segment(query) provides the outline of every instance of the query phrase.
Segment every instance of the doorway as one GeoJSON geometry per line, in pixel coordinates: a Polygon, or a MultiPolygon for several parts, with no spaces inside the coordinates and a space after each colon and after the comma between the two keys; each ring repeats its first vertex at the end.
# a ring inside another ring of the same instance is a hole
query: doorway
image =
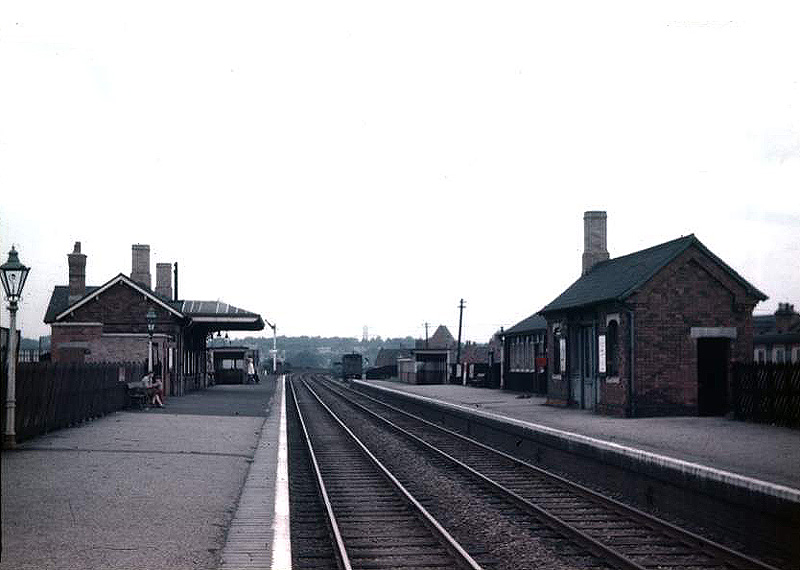
{"type": "Polygon", "coordinates": [[[698,416],[713,416],[724,415],[728,410],[728,372],[730,345],[730,338],[699,338],[697,342],[698,404],[698,416]]]}
{"type": "Polygon", "coordinates": [[[589,326],[581,327],[581,341],[582,345],[581,350],[582,360],[581,373],[583,390],[582,399],[582,409],[595,410],[596,398],[595,357],[595,334],[594,327],[589,326]]]}

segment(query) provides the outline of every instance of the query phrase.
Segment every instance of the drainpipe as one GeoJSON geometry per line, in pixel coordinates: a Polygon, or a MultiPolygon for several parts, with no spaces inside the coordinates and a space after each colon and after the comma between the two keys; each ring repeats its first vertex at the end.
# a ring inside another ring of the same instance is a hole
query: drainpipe
{"type": "Polygon", "coordinates": [[[177,301],[179,300],[178,287],[178,263],[174,261],[174,300],[177,301]]]}
{"type": "Polygon", "coordinates": [[[635,373],[635,328],[634,313],[632,309],[626,306],[626,311],[628,316],[630,352],[629,357],[629,381],[627,387],[627,417],[635,417],[636,410],[634,397],[635,397],[634,383],[635,373]]]}
{"type": "Polygon", "coordinates": [[[592,396],[593,400],[591,408],[594,413],[597,413],[597,405],[600,399],[600,385],[599,364],[598,343],[599,327],[596,311],[593,317],[592,338],[592,343],[591,352],[593,355],[593,361],[591,369],[593,376],[593,391],[592,396]]]}
{"type": "Polygon", "coordinates": [[[501,326],[501,333],[500,340],[501,338],[500,349],[500,389],[504,389],[504,380],[505,358],[505,347],[506,337],[502,333],[503,329],[501,326]]]}

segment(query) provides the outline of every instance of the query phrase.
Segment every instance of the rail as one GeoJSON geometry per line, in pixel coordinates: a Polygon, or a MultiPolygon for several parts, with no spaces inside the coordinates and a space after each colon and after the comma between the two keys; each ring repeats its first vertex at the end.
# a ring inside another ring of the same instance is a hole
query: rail
{"type": "MultiPolygon", "coordinates": [[[[353,394],[414,423],[468,445],[472,451],[461,451],[461,460],[436,446],[342,393],[327,386],[332,391],[365,413],[445,460],[501,493],[510,501],[543,517],[556,529],[572,535],[590,551],[613,563],[617,568],[640,569],[645,567],[618,552],[613,545],[609,545],[600,537],[594,537],[522,496],[523,494],[499,483],[483,473],[467,464],[466,457],[472,463],[487,465],[497,464],[497,460],[480,458],[476,450],[509,463],[517,479],[522,469],[527,470],[534,476],[545,479],[595,505],[600,505],[619,516],[627,518],[651,532],[657,533],[693,553],[714,558],[716,564],[725,564],[728,568],[743,569],[777,570],[772,566],[641,511],[495,449],[484,444],[413,415],[362,393],[348,390],[353,394]]],[[[347,388],[338,386],[342,391],[347,388]]]]}
{"type": "MultiPolygon", "coordinates": [[[[336,414],[304,380],[303,385],[324,410],[327,416],[333,420],[340,430],[380,474],[382,479],[388,482],[396,494],[411,508],[430,530],[437,539],[449,552],[457,566],[471,570],[481,570],[481,567],[468,553],[403,485],[336,414]]],[[[323,500],[338,553],[343,568],[352,568],[341,529],[337,521],[331,496],[326,487],[318,459],[314,459],[314,471],[323,500]]],[[[292,393],[303,428],[308,448],[313,459],[318,455],[313,450],[312,439],[301,411],[294,385],[292,382],[292,393]]]]}

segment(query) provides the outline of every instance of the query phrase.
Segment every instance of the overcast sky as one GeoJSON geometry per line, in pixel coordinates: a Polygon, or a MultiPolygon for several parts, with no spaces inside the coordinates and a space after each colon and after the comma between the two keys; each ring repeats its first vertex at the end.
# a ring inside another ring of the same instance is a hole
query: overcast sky
{"type": "MultiPolygon", "coordinates": [[[[225,301],[277,322],[279,334],[360,336],[366,324],[372,337],[424,336],[423,323],[444,324],[457,334],[459,298],[465,298],[464,338],[484,342],[501,326],[509,327],[543,307],[580,275],[584,210],[608,211],[608,248],[612,258],[691,233],[769,297],[755,313],[773,312],[780,301],[800,304],[800,24],[795,2],[530,2],[412,1],[39,2],[6,0],[0,13],[0,242],[3,262],[13,242],[31,271],[19,315],[25,337],[50,333],[42,320],[53,285],[67,284],[67,255],[78,240],[87,256],[87,284],[100,285],[121,272],[131,274],[131,244],[150,244],[153,279],[156,262],[179,262],[181,298],[225,301]]],[[[4,302],[1,323],[9,324],[4,302]]]]}

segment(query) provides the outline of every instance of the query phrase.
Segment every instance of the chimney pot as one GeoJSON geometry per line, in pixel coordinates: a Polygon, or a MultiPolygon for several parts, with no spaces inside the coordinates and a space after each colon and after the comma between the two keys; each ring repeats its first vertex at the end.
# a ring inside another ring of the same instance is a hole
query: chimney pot
{"type": "Polygon", "coordinates": [[[788,332],[800,321],[800,316],[794,310],[794,305],[787,302],[788,303],[779,303],[779,307],[775,314],[776,328],[776,332],[780,334],[788,332]]]}
{"type": "Polygon", "coordinates": [[[81,242],[75,242],[73,252],[68,255],[68,270],[69,282],[68,303],[71,305],[85,295],[85,277],[86,255],[81,253],[81,242]]]}
{"type": "Polygon", "coordinates": [[[172,292],[172,263],[156,263],[156,285],[155,292],[160,295],[168,299],[172,300],[173,293],[172,292]]]}
{"type": "Polygon", "coordinates": [[[132,247],[132,266],[131,279],[135,282],[146,287],[147,289],[151,289],[150,256],[150,246],[143,244],[134,244],[132,247]]]}
{"type": "Polygon", "coordinates": [[[582,259],[582,276],[590,271],[595,264],[609,259],[609,254],[607,250],[607,232],[606,225],[607,215],[605,211],[586,211],[584,214],[584,251],[582,259]]]}

